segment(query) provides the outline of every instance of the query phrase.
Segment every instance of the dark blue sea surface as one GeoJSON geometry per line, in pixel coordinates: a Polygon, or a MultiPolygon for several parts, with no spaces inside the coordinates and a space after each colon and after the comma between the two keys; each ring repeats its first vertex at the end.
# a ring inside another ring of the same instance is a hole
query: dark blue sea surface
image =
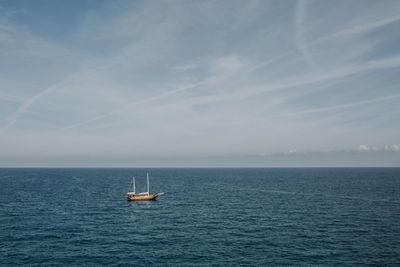
{"type": "Polygon", "coordinates": [[[268,168],[264,169],[0,169],[0,266],[47,266],[97,266],[101,265],[140,266],[307,266],[400,265],[400,168],[268,168]],[[125,195],[130,188],[131,176],[136,176],[137,191],[144,191],[146,170],[150,172],[150,192],[166,192],[155,202],[128,202],[125,195]]]}

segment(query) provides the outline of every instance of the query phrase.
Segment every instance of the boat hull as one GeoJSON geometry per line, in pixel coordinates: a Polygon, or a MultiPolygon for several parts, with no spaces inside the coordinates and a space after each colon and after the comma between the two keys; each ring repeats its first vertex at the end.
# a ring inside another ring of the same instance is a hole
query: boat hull
{"type": "Polygon", "coordinates": [[[156,200],[156,198],[160,195],[150,195],[148,196],[128,196],[128,201],[151,201],[156,200]]]}

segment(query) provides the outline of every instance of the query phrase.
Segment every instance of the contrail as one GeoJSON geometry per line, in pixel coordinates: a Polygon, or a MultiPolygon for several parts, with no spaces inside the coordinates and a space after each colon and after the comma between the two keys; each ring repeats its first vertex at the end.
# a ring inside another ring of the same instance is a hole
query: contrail
{"type": "Polygon", "coordinates": [[[34,103],[44,96],[48,94],[56,89],[61,86],[64,82],[65,81],[62,81],[51,86],[37,94],[24,101],[18,108],[16,112],[14,113],[7,119],[8,123],[4,126],[2,130],[7,130],[11,128],[18,120],[33,104],[34,103]]]}
{"type": "Polygon", "coordinates": [[[373,30],[380,27],[396,22],[400,20],[400,16],[396,16],[392,17],[365,24],[359,25],[341,30],[327,36],[319,39],[312,43],[314,44],[330,40],[336,38],[349,35],[352,35],[368,31],[373,30]]]}
{"type": "Polygon", "coordinates": [[[297,5],[295,17],[295,42],[297,46],[297,47],[303,55],[307,63],[311,68],[315,69],[316,67],[311,55],[309,52],[305,43],[304,36],[304,19],[306,15],[305,7],[305,0],[298,0],[297,5]]]}
{"type": "Polygon", "coordinates": [[[349,108],[380,102],[388,101],[400,98],[400,94],[394,94],[396,95],[391,95],[379,98],[370,99],[366,100],[360,101],[344,104],[325,107],[313,109],[306,110],[293,113],[286,114],[282,114],[282,116],[291,116],[305,114],[320,112],[329,111],[333,110],[349,108]]]}
{"type": "Polygon", "coordinates": [[[181,92],[198,87],[206,83],[206,81],[201,82],[197,83],[191,85],[165,92],[155,96],[140,100],[132,102],[117,110],[112,111],[87,120],[81,122],[76,124],[65,127],[59,130],[61,132],[91,123],[107,117],[109,117],[116,114],[121,114],[135,106],[146,104],[153,101],[181,92]]]}

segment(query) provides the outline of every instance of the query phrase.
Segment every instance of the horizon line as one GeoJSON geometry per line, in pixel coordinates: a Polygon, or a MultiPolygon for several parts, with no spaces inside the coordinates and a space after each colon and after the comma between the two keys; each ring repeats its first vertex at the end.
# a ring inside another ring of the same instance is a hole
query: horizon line
{"type": "Polygon", "coordinates": [[[362,165],[354,166],[344,166],[339,165],[335,166],[201,166],[181,167],[183,166],[178,167],[174,166],[164,167],[151,167],[147,166],[141,167],[110,167],[100,166],[102,167],[96,166],[83,166],[85,167],[79,166],[11,166],[7,167],[3,166],[0,166],[0,169],[256,169],[290,168],[400,168],[400,166],[360,166],[362,165]]]}

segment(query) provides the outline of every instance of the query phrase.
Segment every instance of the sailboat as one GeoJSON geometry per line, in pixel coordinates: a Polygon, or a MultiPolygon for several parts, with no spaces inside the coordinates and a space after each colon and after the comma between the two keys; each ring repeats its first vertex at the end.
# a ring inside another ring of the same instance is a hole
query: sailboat
{"type": "Polygon", "coordinates": [[[133,185],[132,192],[127,192],[127,199],[130,201],[141,201],[156,200],[157,197],[164,194],[165,193],[150,194],[149,187],[149,173],[147,173],[147,192],[137,193],[135,191],[135,178],[133,175],[132,180],[132,187],[133,185]]]}

